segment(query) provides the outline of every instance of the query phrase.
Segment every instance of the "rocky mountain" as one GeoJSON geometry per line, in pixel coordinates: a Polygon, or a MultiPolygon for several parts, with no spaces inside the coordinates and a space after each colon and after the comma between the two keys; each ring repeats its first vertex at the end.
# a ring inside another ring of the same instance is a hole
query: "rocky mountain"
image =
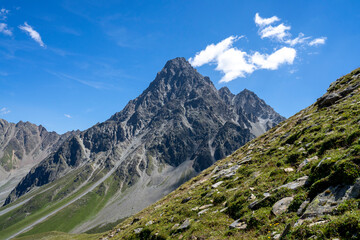
{"type": "Polygon", "coordinates": [[[30,168],[34,166],[46,157],[52,152],[68,137],[72,134],[71,132],[61,135],[54,132],[48,132],[42,125],[38,126],[28,122],[20,122],[16,124],[7,122],[6,120],[0,119],[0,202],[3,202],[10,192],[22,178],[29,172],[30,168]]]}
{"type": "MultiPolygon", "coordinates": [[[[67,139],[57,150],[36,166],[26,175],[6,199],[6,207],[27,198],[29,192],[33,193],[34,198],[48,199],[46,205],[51,206],[60,201],[67,207],[53,210],[47,220],[34,227],[32,231],[56,230],[78,232],[91,229],[99,225],[114,222],[133,214],[159,199],[218,160],[225,157],[244,144],[285,119],[248,89],[236,95],[224,88],[218,91],[208,77],[201,76],[184,58],[177,58],[167,62],[165,66],[157,75],[155,79],[141,95],[128,103],[122,111],[115,114],[108,120],[67,139]],[[67,218],[66,224],[48,224],[67,218]],[[73,216],[70,221],[67,212],[73,216]]],[[[37,202],[29,201],[20,207],[8,213],[14,215],[12,223],[5,223],[3,234],[14,224],[21,225],[24,209],[33,209],[32,213],[44,210],[37,202]]],[[[30,213],[26,219],[40,217],[30,213]]]]}
{"type": "MultiPolygon", "coordinates": [[[[224,159],[219,161],[154,204],[122,222],[111,230],[101,235],[85,235],[89,239],[97,238],[108,239],[359,239],[360,223],[360,67],[349,74],[342,77],[331,84],[327,92],[312,105],[289,118],[259,137],[251,141],[224,159]]],[[[226,88],[219,91],[228,104],[232,102],[234,98],[226,88]]],[[[58,234],[58,238],[67,238],[68,234],[58,234]]],[[[53,236],[51,232],[46,236],[53,236]]]]}

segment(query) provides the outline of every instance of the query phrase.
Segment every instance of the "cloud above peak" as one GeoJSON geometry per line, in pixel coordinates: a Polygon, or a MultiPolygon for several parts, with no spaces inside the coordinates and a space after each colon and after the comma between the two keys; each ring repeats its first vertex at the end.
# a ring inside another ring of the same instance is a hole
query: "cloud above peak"
{"type": "Polygon", "coordinates": [[[248,51],[242,50],[234,46],[235,43],[244,36],[231,36],[215,44],[212,43],[189,59],[190,64],[195,67],[199,67],[208,64],[216,64],[215,70],[222,72],[224,74],[220,81],[221,82],[229,82],[237,78],[243,78],[257,70],[263,69],[272,70],[277,70],[283,65],[293,65],[298,51],[295,46],[300,45],[315,46],[320,45],[325,43],[326,37],[318,38],[310,41],[311,37],[307,37],[304,33],[299,33],[296,38],[292,38],[290,33],[291,27],[279,22],[276,26],[271,25],[281,20],[276,16],[265,18],[260,17],[259,13],[256,13],[254,20],[259,29],[258,33],[261,39],[269,39],[278,44],[271,53],[261,53],[257,51],[248,51]]]}
{"type": "Polygon", "coordinates": [[[292,64],[296,55],[296,50],[288,47],[284,47],[271,54],[262,54],[257,52],[250,54],[235,47],[232,45],[242,37],[231,36],[218,43],[209,45],[203,50],[196,54],[194,58],[190,58],[189,61],[194,67],[212,63],[214,63],[218,66],[214,69],[221,72],[225,75],[221,78],[220,82],[229,82],[240,77],[246,77],[247,74],[252,74],[255,70],[264,69],[275,70],[283,64],[292,64]]]}
{"type": "Polygon", "coordinates": [[[33,29],[34,28],[25,22],[24,25],[20,25],[19,28],[20,29],[26,33],[35,41],[42,47],[45,47],[45,44],[43,42],[39,33],[33,29]]]}
{"type": "Polygon", "coordinates": [[[280,49],[269,55],[267,54],[261,54],[257,52],[252,56],[252,62],[256,65],[257,65],[259,69],[263,69],[274,70],[278,69],[280,65],[285,64],[293,64],[294,60],[296,56],[296,51],[294,48],[284,47],[280,49]]]}
{"type": "Polygon", "coordinates": [[[205,49],[200,52],[196,54],[194,58],[190,58],[189,60],[193,66],[197,67],[214,61],[217,57],[223,53],[231,47],[234,41],[235,41],[241,38],[240,37],[232,36],[229,37],[216,44],[212,44],[208,45],[205,49]]]}

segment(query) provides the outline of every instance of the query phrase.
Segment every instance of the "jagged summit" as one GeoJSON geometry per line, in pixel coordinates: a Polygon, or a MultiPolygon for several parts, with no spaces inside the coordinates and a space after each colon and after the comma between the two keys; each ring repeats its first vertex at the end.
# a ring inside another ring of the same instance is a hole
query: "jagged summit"
{"type": "Polygon", "coordinates": [[[193,68],[189,62],[183,57],[177,57],[175,58],[167,61],[167,62],[164,67],[164,69],[170,70],[171,69],[176,70],[176,69],[180,70],[191,69],[193,68]]]}

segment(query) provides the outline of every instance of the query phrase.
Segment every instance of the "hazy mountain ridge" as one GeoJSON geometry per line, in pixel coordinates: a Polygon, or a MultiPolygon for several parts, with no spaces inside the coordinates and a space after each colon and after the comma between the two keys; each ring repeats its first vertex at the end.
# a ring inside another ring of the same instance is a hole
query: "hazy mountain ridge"
{"type": "Polygon", "coordinates": [[[4,119],[0,119],[0,179],[1,183],[0,187],[1,191],[1,201],[3,201],[8,193],[8,191],[12,189],[29,170],[52,152],[67,138],[76,132],[68,132],[62,135],[60,135],[55,132],[48,132],[42,125],[38,126],[29,122],[18,122],[17,124],[8,122],[4,119]]]}

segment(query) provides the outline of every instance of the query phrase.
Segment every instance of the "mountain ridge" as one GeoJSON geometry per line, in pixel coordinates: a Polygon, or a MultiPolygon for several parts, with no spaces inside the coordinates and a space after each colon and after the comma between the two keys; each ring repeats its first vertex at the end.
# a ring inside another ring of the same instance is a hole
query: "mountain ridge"
{"type": "Polygon", "coordinates": [[[0,190],[1,194],[0,201],[1,203],[6,198],[5,194],[13,188],[29,170],[57,148],[66,138],[75,133],[75,131],[68,132],[64,134],[60,135],[55,132],[49,132],[41,125],[37,125],[27,122],[20,121],[16,123],[7,122],[5,119],[0,119],[0,190]]]}
{"type": "MultiPolygon", "coordinates": [[[[35,197],[51,200],[48,204],[52,205],[57,201],[66,201],[82,190],[86,195],[59,212],[53,211],[54,215],[33,229],[48,228],[48,222],[59,221],[59,217],[54,217],[76,208],[71,214],[87,214],[88,221],[68,222],[67,231],[76,232],[86,231],[97,226],[110,223],[133,214],[152,203],[218,160],[224,157],[269,127],[284,119],[269,106],[258,99],[262,111],[270,113],[274,118],[263,119],[249,112],[250,119],[246,117],[247,112],[226,103],[208,77],[203,77],[183,58],[177,58],[168,61],[146,90],[135,99],[130,101],[121,112],[116,113],[103,123],[99,123],[88,129],[66,140],[57,150],[31,170],[7,198],[5,206],[19,199],[23,199],[31,192],[53,186],[52,191],[45,191],[35,197]],[[93,197],[97,199],[97,212],[85,211],[86,207],[92,205],[93,197]],[[252,133],[251,130],[259,126],[263,127],[252,133]],[[76,177],[75,172],[81,172],[80,176],[76,177]],[[88,186],[96,186],[95,190],[88,186]],[[82,202],[81,207],[77,202],[82,202]],[[60,184],[65,181],[66,185],[60,184]]],[[[13,221],[21,221],[21,207],[12,213],[19,217],[13,221]]],[[[33,203],[24,203],[23,208],[31,208],[33,203]]],[[[50,228],[62,228],[60,224],[50,228]]]]}

